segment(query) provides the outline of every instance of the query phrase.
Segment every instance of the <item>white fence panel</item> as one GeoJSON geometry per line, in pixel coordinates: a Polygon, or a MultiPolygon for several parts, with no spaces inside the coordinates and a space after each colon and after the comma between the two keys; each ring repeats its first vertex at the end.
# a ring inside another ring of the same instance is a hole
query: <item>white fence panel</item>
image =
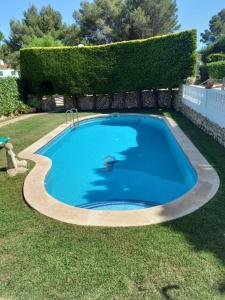
{"type": "Polygon", "coordinates": [[[193,86],[183,85],[183,95],[182,102],[194,110],[206,117],[213,122],[219,125],[220,127],[225,128],[225,91],[221,90],[213,89],[207,89],[197,86],[193,86]]]}

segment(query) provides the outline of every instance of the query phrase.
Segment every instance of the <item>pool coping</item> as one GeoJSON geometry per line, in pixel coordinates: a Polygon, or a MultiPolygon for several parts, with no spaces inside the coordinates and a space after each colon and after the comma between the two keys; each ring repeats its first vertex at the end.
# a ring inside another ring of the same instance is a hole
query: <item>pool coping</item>
{"type": "MultiPolygon", "coordinates": [[[[34,153],[45,145],[69,126],[68,124],[63,124],[58,127],[19,153],[20,158],[31,160],[35,162],[35,166],[26,177],[23,188],[23,192],[25,200],[30,206],[39,212],[51,218],[67,223],[79,225],[104,226],[107,227],[120,227],[143,226],[152,224],[156,224],[176,219],[182,217],[191,213],[198,209],[208,202],[216,193],[220,184],[219,178],[215,170],[208,162],[179,127],[175,121],[171,118],[148,114],[144,116],[157,118],[164,119],[174,136],[196,171],[198,176],[197,182],[193,188],[182,196],[166,204],[140,210],[120,211],[104,211],[80,208],[71,206],[63,203],[49,195],[45,188],[45,178],[52,164],[49,158],[34,153]]],[[[101,115],[95,115],[84,117],[80,117],[80,121],[108,116],[110,114],[103,114],[101,115]]],[[[128,114],[133,115],[143,116],[142,114],[128,114]]]]}

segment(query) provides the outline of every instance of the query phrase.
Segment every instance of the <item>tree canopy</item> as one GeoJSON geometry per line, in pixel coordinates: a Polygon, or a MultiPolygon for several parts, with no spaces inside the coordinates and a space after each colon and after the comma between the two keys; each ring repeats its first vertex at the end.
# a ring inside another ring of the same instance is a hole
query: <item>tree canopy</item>
{"type": "Polygon", "coordinates": [[[9,38],[5,40],[5,44],[2,45],[0,51],[0,55],[3,60],[8,64],[14,67],[18,67],[19,61],[19,50],[23,47],[32,46],[30,47],[41,46],[50,46],[71,45],[75,45],[79,43],[78,34],[78,29],[76,24],[69,26],[63,22],[61,13],[53,9],[50,5],[44,6],[39,10],[37,9],[35,5],[31,5],[23,14],[22,20],[10,19],[10,34],[9,38]]]}
{"type": "Polygon", "coordinates": [[[94,2],[89,2],[85,1],[81,2],[81,8],[73,14],[76,23],[79,27],[81,36],[87,44],[100,44],[132,39],[145,38],[161,34],[172,33],[180,28],[177,17],[177,10],[176,1],[170,0],[94,0],[94,2]]]}
{"type": "Polygon", "coordinates": [[[209,22],[209,29],[207,29],[202,33],[201,34],[201,41],[206,44],[209,45],[213,43],[219,38],[221,34],[225,34],[225,8],[218,13],[218,14],[213,16],[209,22]]]}
{"type": "Polygon", "coordinates": [[[51,35],[53,39],[59,40],[63,42],[67,38],[67,34],[71,34],[71,28],[64,23],[63,24],[61,13],[53,9],[50,5],[42,7],[39,12],[35,5],[32,5],[28,10],[24,12],[22,21],[13,20],[15,19],[10,20],[10,35],[7,43],[12,50],[18,50],[24,45],[31,43],[34,38],[41,38],[47,34],[51,35]]]}
{"type": "Polygon", "coordinates": [[[4,37],[3,33],[0,31],[0,42],[3,41],[4,37]]]}
{"type": "MultiPolygon", "coordinates": [[[[39,10],[33,3],[23,14],[23,18],[20,20],[10,19],[10,36],[4,40],[5,44],[1,45],[0,54],[8,64],[14,65],[18,65],[18,50],[24,47],[31,46],[55,46],[63,44],[68,46],[72,45],[85,44],[104,44],[119,41],[146,38],[157,35],[171,33],[179,29],[177,17],[177,8],[175,0],[95,0],[92,2],[82,1],[79,10],[73,12],[74,24],[68,25],[63,22],[62,15],[51,6],[44,6],[39,10]]],[[[4,39],[0,31],[0,41],[4,39]]]]}

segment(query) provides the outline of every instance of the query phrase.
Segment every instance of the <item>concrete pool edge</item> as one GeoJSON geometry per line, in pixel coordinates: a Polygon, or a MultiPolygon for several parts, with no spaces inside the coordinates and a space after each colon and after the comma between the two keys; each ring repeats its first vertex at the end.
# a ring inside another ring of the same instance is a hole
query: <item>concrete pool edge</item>
{"type": "MultiPolygon", "coordinates": [[[[111,227],[118,227],[141,226],[160,223],[178,218],[184,216],[193,212],[208,202],[216,193],[219,187],[219,178],[215,170],[207,161],[178,126],[174,120],[168,117],[164,117],[152,115],[130,114],[131,115],[139,115],[164,119],[174,136],[193,166],[196,171],[198,176],[198,180],[195,186],[188,192],[181,197],[167,204],[139,210],[123,211],[101,211],[74,207],[63,203],[49,195],[45,189],[45,177],[51,167],[51,160],[46,157],[34,153],[42,147],[68,127],[68,124],[63,124],[58,127],[18,154],[21,158],[31,160],[35,162],[35,166],[26,177],[24,184],[23,191],[25,200],[32,208],[49,217],[64,222],[79,225],[106,226],[111,227]]],[[[82,120],[103,117],[108,115],[95,115],[86,117],[79,118],[82,120]]]]}

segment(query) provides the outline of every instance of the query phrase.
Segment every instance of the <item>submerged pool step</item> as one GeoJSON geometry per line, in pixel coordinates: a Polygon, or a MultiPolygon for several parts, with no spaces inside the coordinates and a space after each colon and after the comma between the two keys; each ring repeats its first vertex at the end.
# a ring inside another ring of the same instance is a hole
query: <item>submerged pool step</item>
{"type": "Polygon", "coordinates": [[[129,205],[130,209],[136,209],[147,208],[159,205],[159,203],[148,201],[137,200],[127,199],[113,199],[111,200],[95,202],[92,202],[81,205],[76,206],[80,208],[91,209],[95,209],[102,210],[100,209],[107,210],[111,210],[113,206],[114,206],[116,211],[118,207],[118,210],[122,209],[124,206],[128,207],[129,205]]]}

